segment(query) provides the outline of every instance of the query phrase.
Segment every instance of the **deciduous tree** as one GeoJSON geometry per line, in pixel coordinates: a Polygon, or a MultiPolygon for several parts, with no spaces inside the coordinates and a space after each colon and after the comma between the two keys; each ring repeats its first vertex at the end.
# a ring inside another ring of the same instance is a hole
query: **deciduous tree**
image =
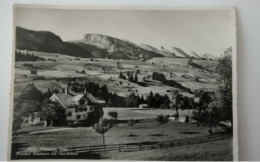
{"type": "Polygon", "coordinates": [[[232,102],[233,102],[232,93],[232,46],[225,51],[223,56],[219,59],[217,69],[218,74],[219,72],[220,77],[218,80],[219,87],[218,88],[218,92],[220,93],[219,98],[220,101],[222,106],[221,115],[224,121],[229,121],[232,123],[233,123],[232,102]]]}
{"type": "Polygon", "coordinates": [[[163,126],[167,123],[169,122],[169,116],[167,115],[159,114],[161,115],[157,115],[156,121],[161,125],[161,135],[163,135],[163,126]]]}
{"type": "Polygon", "coordinates": [[[57,126],[64,125],[66,121],[66,116],[64,107],[58,102],[49,101],[49,103],[47,107],[43,107],[43,111],[42,116],[43,119],[50,123],[50,126],[54,126],[53,125],[57,126]]]}
{"type": "Polygon", "coordinates": [[[103,143],[104,147],[105,145],[105,134],[112,126],[111,122],[107,119],[100,119],[100,121],[94,125],[93,129],[98,133],[102,135],[103,143]]]}
{"type": "Polygon", "coordinates": [[[114,119],[116,127],[117,127],[117,123],[118,113],[115,111],[110,111],[112,112],[108,112],[109,117],[110,116],[114,119]]]}
{"type": "Polygon", "coordinates": [[[132,128],[135,124],[135,120],[132,119],[132,117],[129,121],[128,119],[128,125],[130,128],[130,135],[128,136],[132,136],[132,128]]]}

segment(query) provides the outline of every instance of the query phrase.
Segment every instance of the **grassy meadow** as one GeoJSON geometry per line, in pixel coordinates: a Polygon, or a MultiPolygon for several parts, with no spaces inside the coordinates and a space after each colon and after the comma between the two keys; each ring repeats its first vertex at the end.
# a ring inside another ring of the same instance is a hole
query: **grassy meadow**
{"type": "Polygon", "coordinates": [[[181,146],[177,147],[164,148],[153,150],[148,150],[133,152],[128,152],[117,154],[118,153],[113,154],[109,154],[111,155],[111,160],[134,160],[155,161],[232,161],[233,159],[232,138],[229,138],[218,141],[211,141],[209,142],[192,145],[181,146]]]}
{"type": "MultiPolygon", "coordinates": [[[[204,127],[199,127],[194,123],[184,123],[173,120],[171,120],[163,126],[163,135],[161,135],[161,125],[153,119],[137,120],[135,124],[132,128],[133,135],[129,137],[130,133],[130,128],[127,122],[120,122],[117,126],[110,129],[105,135],[105,144],[116,144],[136,142],[153,141],[160,141],[174,139],[182,139],[187,138],[198,137],[208,135],[208,129],[204,127]]],[[[102,136],[96,132],[90,127],[79,127],[57,131],[49,132],[42,132],[37,133],[37,131],[41,130],[56,129],[51,127],[35,126],[30,126],[29,128],[27,124],[23,124],[21,129],[18,131],[18,135],[13,137],[13,143],[23,143],[29,146],[48,147],[70,147],[96,145],[102,145],[102,136]]],[[[215,131],[218,132],[222,129],[216,128],[215,131]]]]}

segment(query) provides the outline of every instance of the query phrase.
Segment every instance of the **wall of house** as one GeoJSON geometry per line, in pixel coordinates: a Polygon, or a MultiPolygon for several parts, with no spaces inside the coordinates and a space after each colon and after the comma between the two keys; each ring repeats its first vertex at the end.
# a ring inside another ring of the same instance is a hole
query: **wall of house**
{"type": "Polygon", "coordinates": [[[93,112],[95,109],[95,107],[93,106],[88,106],[90,105],[86,106],[83,108],[84,107],[78,108],[79,107],[67,108],[66,110],[67,120],[70,121],[81,121],[87,119],[88,115],[89,112],[93,112]]]}

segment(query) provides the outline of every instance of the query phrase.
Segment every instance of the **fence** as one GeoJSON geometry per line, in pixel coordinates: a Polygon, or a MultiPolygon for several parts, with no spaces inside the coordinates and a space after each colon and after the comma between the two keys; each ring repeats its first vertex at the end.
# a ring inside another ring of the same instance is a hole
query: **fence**
{"type": "Polygon", "coordinates": [[[96,154],[105,155],[110,152],[114,151],[121,152],[130,152],[135,151],[146,150],[162,148],[180,146],[194,144],[202,143],[206,142],[219,140],[230,137],[230,135],[222,134],[217,134],[215,135],[203,136],[194,138],[190,138],[171,140],[164,141],[150,142],[130,143],[123,144],[103,145],[102,145],[83,146],[79,147],[59,148],[50,150],[41,151],[41,153],[47,153],[45,152],[51,153],[55,152],[64,153],[91,153],[96,154]]]}

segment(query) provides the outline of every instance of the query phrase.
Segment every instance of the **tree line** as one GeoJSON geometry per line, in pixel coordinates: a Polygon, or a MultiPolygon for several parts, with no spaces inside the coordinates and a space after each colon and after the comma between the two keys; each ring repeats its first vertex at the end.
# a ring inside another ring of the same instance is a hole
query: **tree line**
{"type": "Polygon", "coordinates": [[[114,92],[109,92],[107,86],[105,85],[101,86],[97,83],[91,82],[86,82],[82,84],[77,82],[69,82],[69,87],[71,87],[71,90],[77,93],[82,93],[85,91],[92,94],[93,96],[104,100],[105,101],[107,106],[112,107],[137,107],[141,104],[147,104],[149,107],[154,108],[170,108],[170,100],[168,96],[166,95],[161,95],[157,93],[155,94],[151,91],[149,95],[148,95],[145,99],[143,95],[140,96],[134,93],[132,93],[123,97],[118,95],[114,92]]]}
{"type": "Polygon", "coordinates": [[[127,71],[126,73],[126,77],[123,73],[123,72],[120,71],[119,76],[120,79],[124,79],[124,80],[128,79],[129,82],[138,83],[138,73],[140,73],[140,70],[137,70],[133,76],[133,74],[134,72],[127,71]]]}
{"type": "Polygon", "coordinates": [[[164,75],[164,74],[157,72],[153,72],[152,77],[153,80],[156,80],[161,82],[166,85],[176,88],[186,91],[192,94],[193,94],[192,90],[188,88],[183,86],[179,83],[177,81],[171,80],[167,80],[165,76],[164,75]]]}
{"type": "Polygon", "coordinates": [[[192,58],[188,63],[189,65],[199,69],[207,71],[212,72],[212,71],[196,63],[192,61],[192,58]]]}
{"type": "Polygon", "coordinates": [[[44,58],[37,56],[32,53],[32,54],[27,53],[23,54],[22,52],[16,51],[15,52],[15,60],[16,62],[21,61],[36,61],[40,60],[44,61],[44,58]]]}

